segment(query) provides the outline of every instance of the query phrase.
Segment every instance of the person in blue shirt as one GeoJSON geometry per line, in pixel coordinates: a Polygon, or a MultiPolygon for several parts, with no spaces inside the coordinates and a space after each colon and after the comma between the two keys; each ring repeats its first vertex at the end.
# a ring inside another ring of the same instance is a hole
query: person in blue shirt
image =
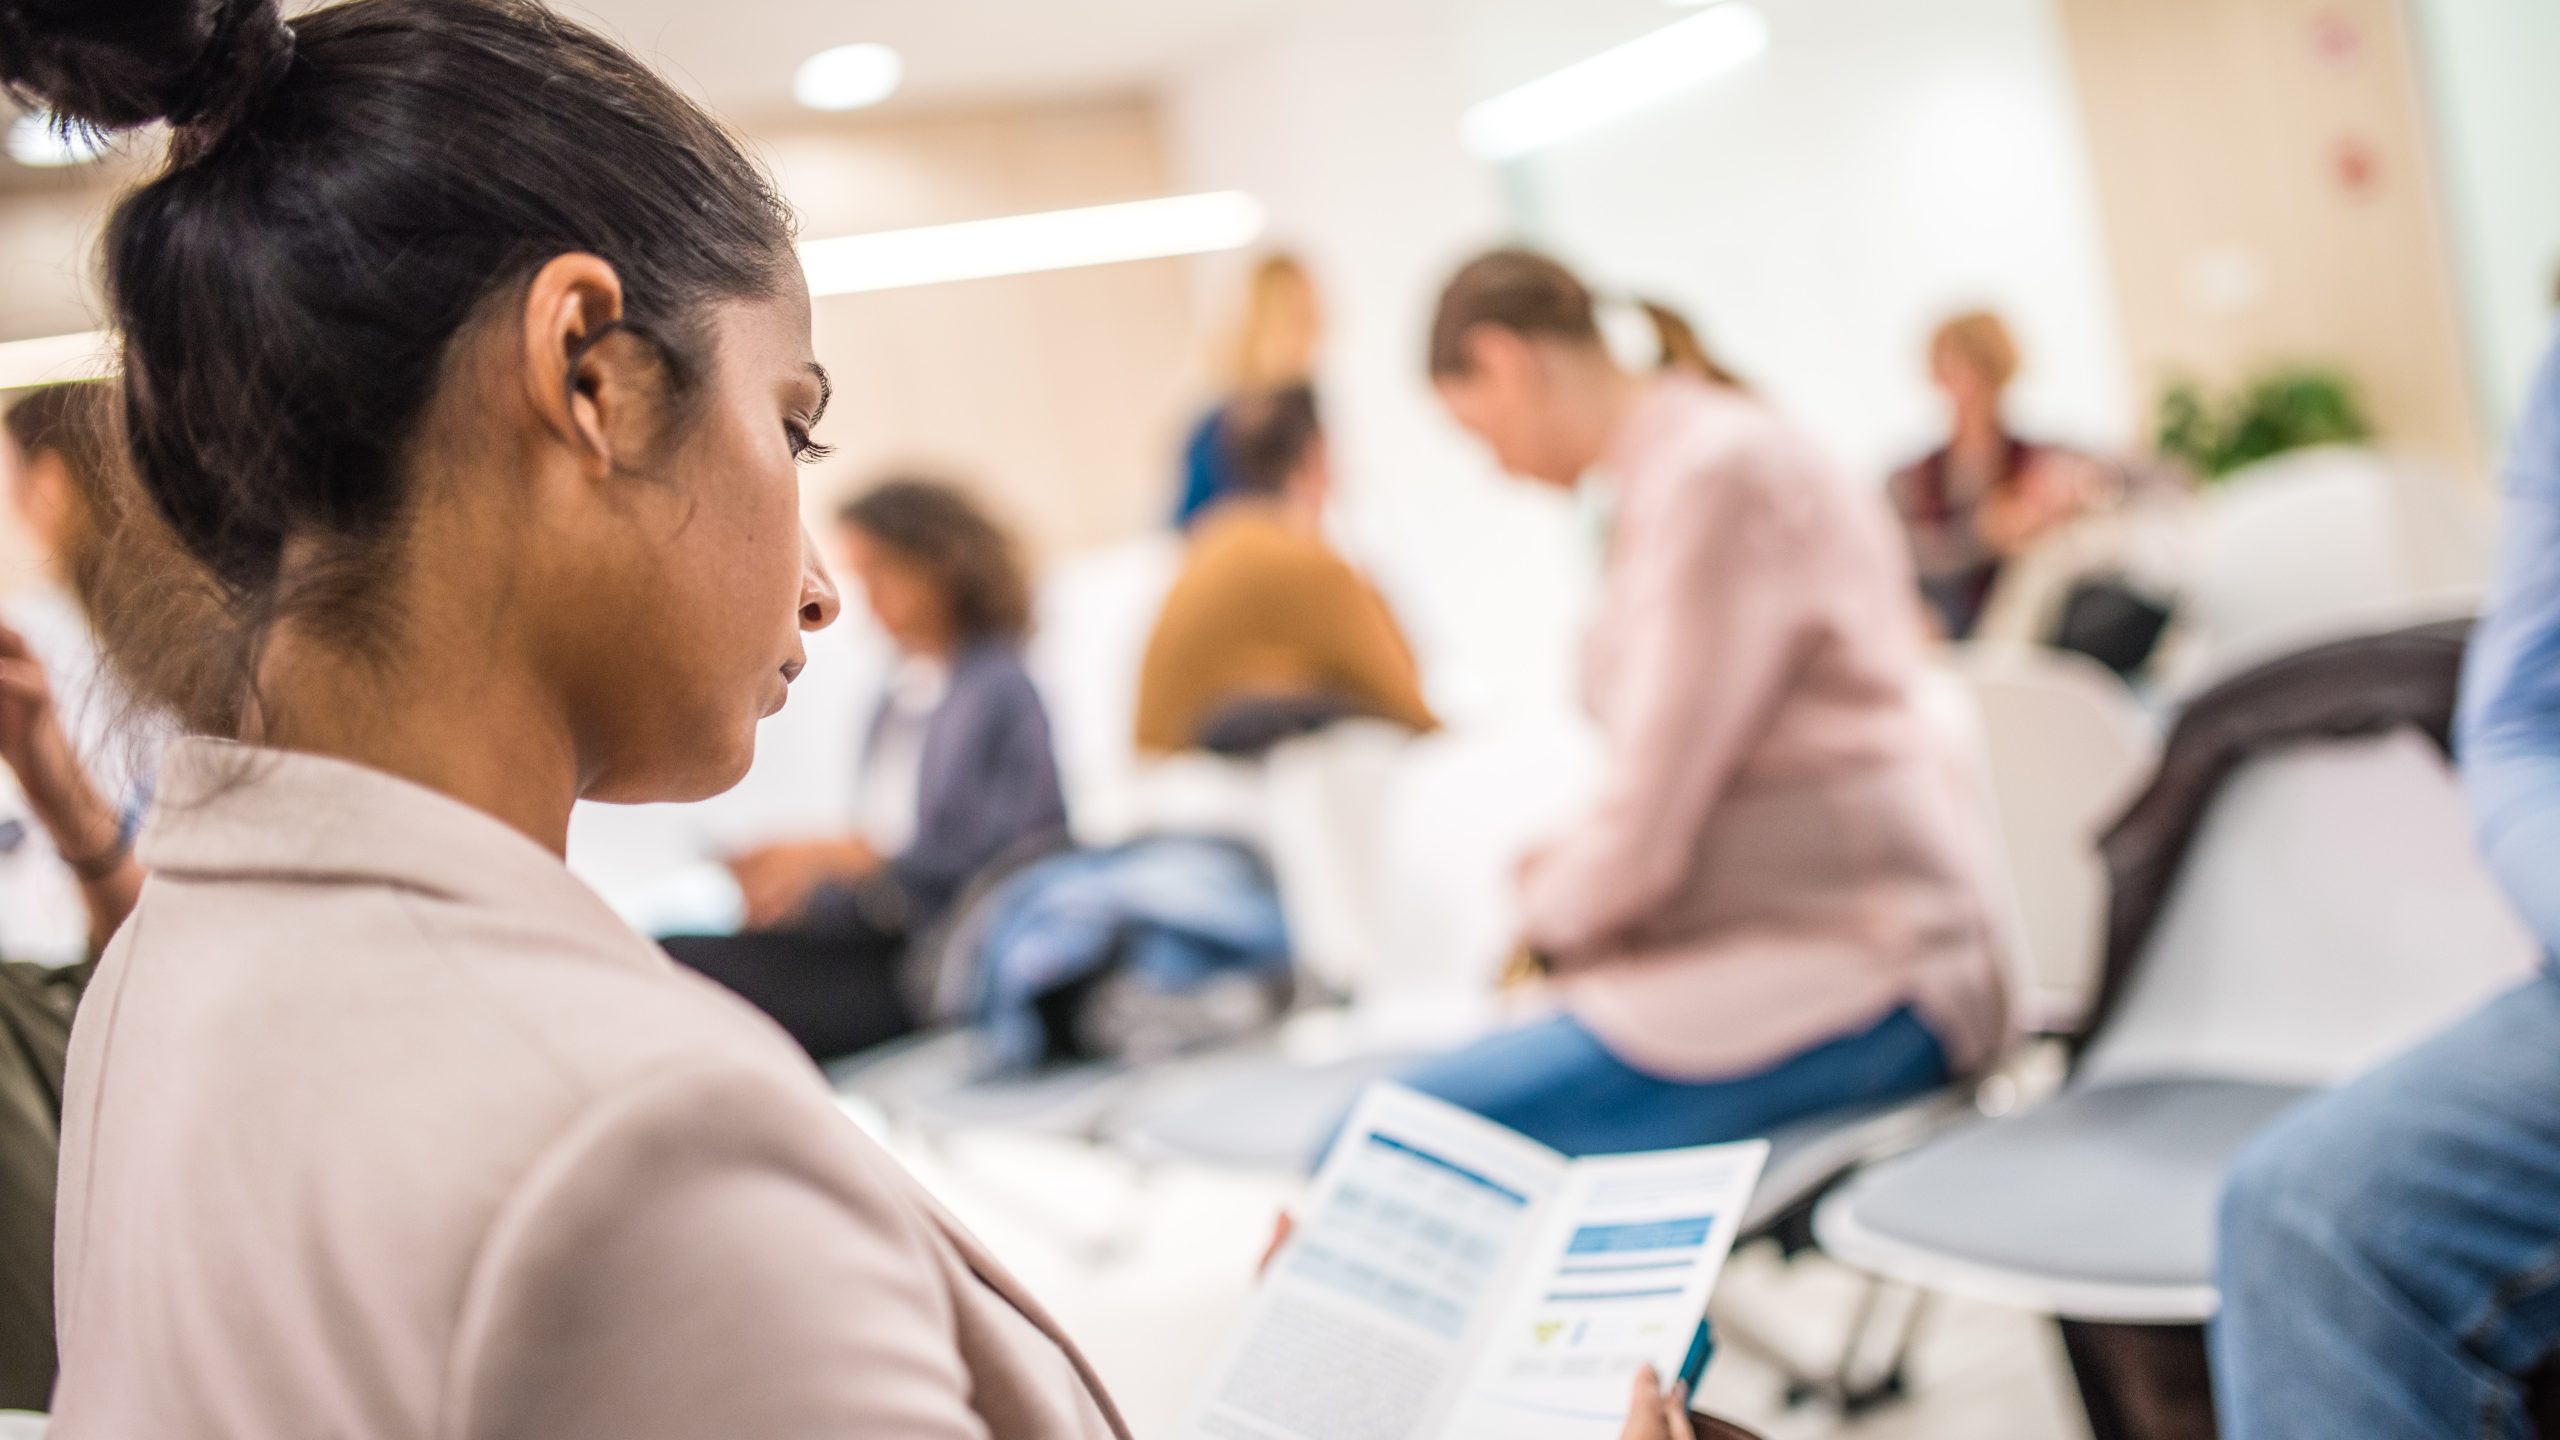
{"type": "Polygon", "coordinates": [[[1178,529],[1188,530],[1198,518],[1237,490],[1237,477],[1229,458],[1228,413],[1235,399],[1311,383],[1323,334],[1322,308],[1315,283],[1304,262],[1291,254],[1274,252],[1259,259],[1249,275],[1241,314],[1218,359],[1225,395],[1197,421],[1184,442],[1182,483],[1173,518],[1178,529]]]}
{"type": "MultiPolygon", "coordinates": [[[[2210,1333],[2217,1412],[2227,1440],[2410,1440],[2532,1436],[2526,1379],[2560,1352],[2560,979],[2548,957],[2541,972],[2429,1041],[2339,1090],[2299,1106],[2247,1147],[2226,1183],[2220,1212],[2218,1280],[2223,1304],[2210,1333]]],[[[2458,732],[2459,758],[2482,849],[2503,890],[2551,956],[2560,956],[2560,347],[2546,361],[2507,463],[2505,535],[2491,606],[2469,649],[2458,732]]]]}

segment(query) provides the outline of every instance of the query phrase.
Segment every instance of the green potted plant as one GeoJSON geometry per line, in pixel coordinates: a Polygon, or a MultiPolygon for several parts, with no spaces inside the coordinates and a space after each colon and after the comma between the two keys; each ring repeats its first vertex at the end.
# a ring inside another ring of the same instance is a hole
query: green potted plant
{"type": "Polygon", "coordinates": [[[2188,464],[2199,477],[2211,482],[2274,455],[2319,445],[2363,443],[2374,433],[2352,383],[2339,371],[2315,366],[2289,366],[2265,372],[2217,400],[2192,381],[2175,382],[2163,395],[2158,410],[2157,447],[2162,456],[2188,464]]]}

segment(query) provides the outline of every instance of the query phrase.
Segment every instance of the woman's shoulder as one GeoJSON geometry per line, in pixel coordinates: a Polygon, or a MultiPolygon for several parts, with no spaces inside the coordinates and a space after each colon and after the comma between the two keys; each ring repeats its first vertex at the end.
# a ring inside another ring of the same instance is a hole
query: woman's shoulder
{"type": "Polygon", "coordinates": [[[955,702],[973,709],[1003,710],[1042,706],[1038,689],[1021,646],[1009,640],[987,640],[964,649],[953,661],[950,689],[945,705],[955,702]]]}

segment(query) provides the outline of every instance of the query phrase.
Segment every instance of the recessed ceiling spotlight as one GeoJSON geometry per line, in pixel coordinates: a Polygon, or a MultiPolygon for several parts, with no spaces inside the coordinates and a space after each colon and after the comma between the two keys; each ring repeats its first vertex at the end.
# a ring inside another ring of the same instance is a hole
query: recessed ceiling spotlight
{"type": "Polygon", "coordinates": [[[21,165],[36,168],[61,168],[87,163],[104,155],[109,147],[106,136],[84,128],[62,130],[50,113],[40,111],[23,114],[10,124],[5,145],[11,158],[21,165]]]}
{"type": "Polygon", "coordinates": [[[814,55],[802,64],[795,75],[794,94],[802,106],[825,111],[850,111],[878,104],[895,95],[903,79],[904,62],[896,50],[878,43],[858,43],[831,48],[814,55]]]}

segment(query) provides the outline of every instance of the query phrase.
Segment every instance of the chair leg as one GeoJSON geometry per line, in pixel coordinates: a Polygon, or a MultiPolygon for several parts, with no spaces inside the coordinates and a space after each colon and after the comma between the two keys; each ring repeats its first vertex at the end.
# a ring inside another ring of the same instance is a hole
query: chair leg
{"type": "Polygon", "coordinates": [[[1845,1417],[1855,1417],[1900,1400],[1908,1394],[1907,1360],[1928,1305],[1926,1293],[1864,1277],[1858,1302],[1836,1358],[1824,1364],[1807,1363],[1752,1324],[1748,1316],[1720,1310],[1714,1321],[1718,1340],[1763,1362],[1779,1372],[1788,1409],[1820,1404],[1845,1417]]]}
{"type": "Polygon", "coordinates": [[[2122,1325],[2066,1320],[2057,1321],[2094,1440],[2211,1440],[2219,1433],[2213,1409],[2204,1328],[2199,1325],[2122,1325]]]}

